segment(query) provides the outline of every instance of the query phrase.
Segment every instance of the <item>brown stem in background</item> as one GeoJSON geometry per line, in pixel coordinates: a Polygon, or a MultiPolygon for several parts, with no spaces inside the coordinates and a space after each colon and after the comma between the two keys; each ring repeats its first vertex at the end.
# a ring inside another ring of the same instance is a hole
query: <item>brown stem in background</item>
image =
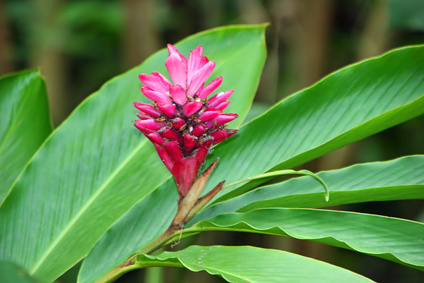
{"type": "Polygon", "coordinates": [[[67,108],[70,103],[66,92],[66,86],[68,77],[67,70],[66,57],[61,51],[63,47],[61,45],[66,40],[62,37],[66,35],[63,27],[59,25],[63,0],[34,0],[35,8],[34,35],[31,39],[33,48],[32,65],[37,68],[41,68],[41,73],[45,76],[53,124],[57,125],[67,117],[69,109],[67,108]]]}
{"type": "Polygon", "coordinates": [[[154,23],[152,11],[156,11],[151,7],[155,4],[153,0],[122,0],[125,13],[124,46],[125,63],[126,67],[132,67],[139,64],[150,55],[161,47],[159,41],[157,32],[157,28],[154,23]]]}
{"type": "Polygon", "coordinates": [[[389,4],[387,0],[377,0],[372,6],[368,15],[363,31],[362,31],[358,45],[357,55],[360,60],[374,56],[379,55],[387,50],[391,37],[388,31],[389,21],[389,4]]]}
{"type": "Polygon", "coordinates": [[[1,41],[0,48],[0,75],[8,73],[14,71],[15,69],[13,62],[13,43],[11,39],[11,34],[9,26],[8,18],[5,12],[6,11],[5,7],[4,2],[0,0],[0,43],[1,41]]]}

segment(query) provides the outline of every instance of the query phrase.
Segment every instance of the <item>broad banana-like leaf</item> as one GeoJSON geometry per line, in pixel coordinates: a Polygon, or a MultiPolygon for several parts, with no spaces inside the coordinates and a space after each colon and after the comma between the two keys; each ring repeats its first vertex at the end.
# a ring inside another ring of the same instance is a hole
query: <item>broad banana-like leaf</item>
{"type": "Polygon", "coordinates": [[[244,213],[231,213],[218,215],[214,218],[203,221],[186,230],[186,233],[195,233],[213,230],[250,232],[286,236],[306,240],[311,240],[376,256],[409,266],[424,271],[424,223],[416,222],[397,218],[351,212],[311,209],[289,208],[267,208],[265,209],[258,209],[244,213]]]}
{"type": "MultiPolygon", "coordinates": [[[[222,180],[227,180],[227,184],[275,169],[287,169],[304,163],[335,149],[356,141],[424,113],[424,46],[417,46],[398,49],[381,56],[349,66],[329,75],[316,84],[285,99],[280,102],[263,115],[243,126],[238,134],[233,137],[231,141],[225,141],[217,146],[209,160],[220,157],[220,162],[208,182],[206,192],[222,180]]],[[[166,223],[164,219],[171,221],[169,214],[176,207],[161,207],[163,218],[156,218],[157,209],[145,214],[141,202],[125,216],[125,220],[115,224],[94,249],[83,264],[80,275],[80,281],[89,282],[88,278],[95,279],[121,263],[132,254],[149,243],[134,233],[113,238],[112,234],[118,235],[118,231],[124,231],[135,223],[144,231],[142,222],[152,218],[161,223],[166,223]],[[96,263],[102,261],[107,268],[95,268],[96,263]],[[109,258],[110,251],[114,251],[119,254],[109,258]]],[[[239,195],[260,182],[254,182],[246,186],[227,188],[215,202],[221,202],[239,195]]],[[[310,177],[302,178],[314,184],[315,202],[325,206],[322,188],[315,188],[321,185],[310,177]]],[[[224,210],[214,213],[215,206],[210,206],[197,218],[190,222],[189,226],[200,220],[225,212],[224,210]]],[[[162,184],[161,190],[162,198],[175,198],[166,192],[174,189],[172,182],[162,184]]],[[[341,201],[342,193],[331,193],[330,202],[341,201]]],[[[156,230],[146,235],[146,239],[160,235],[160,231],[156,230]]],[[[347,195],[345,201],[355,196],[347,195]]],[[[251,198],[247,204],[254,202],[251,198]]],[[[330,192],[334,188],[330,184],[330,192]]],[[[398,194],[400,200],[402,194],[398,194]]]]}
{"type": "Polygon", "coordinates": [[[235,198],[213,205],[191,221],[188,226],[201,220],[207,219],[223,213],[239,211],[248,211],[253,209],[271,207],[295,207],[310,208],[363,202],[411,199],[424,199],[424,155],[416,155],[383,162],[375,162],[355,165],[341,169],[321,172],[316,174],[323,179],[331,191],[329,203],[325,201],[322,195],[322,188],[319,183],[309,177],[294,178],[287,181],[255,189],[235,198]]]}
{"type": "Polygon", "coordinates": [[[52,131],[45,83],[38,70],[28,70],[4,76],[0,78],[0,108],[1,114],[0,135],[0,205],[1,205],[11,189],[17,178],[32,157],[50,133],[52,131]]]}
{"type": "MultiPolygon", "coordinates": [[[[105,84],[100,90],[86,99],[48,139],[16,183],[14,189],[0,210],[0,259],[15,263],[25,268],[30,275],[41,281],[52,281],[84,257],[112,224],[137,203],[170,178],[170,174],[162,163],[153,146],[132,124],[137,112],[131,102],[148,102],[139,90],[142,84],[138,79],[138,74],[156,71],[167,74],[164,63],[168,52],[164,49],[155,54],[139,66],[105,84]]],[[[225,79],[217,91],[233,89],[235,93],[228,111],[238,113],[240,118],[233,126],[241,123],[252,101],[265,59],[264,31],[265,25],[237,26],[215,29],[192,36],[176,45],[183,54],[187,54],[198,45],[202,45],[206,56],[217,63],[212,78],[222,75],[225,79]],[[241,76],[243,80],[235,80],[241,76]]]]}
{"type": "Polygon", "coordinates": [[[24,269],[8,262],[2,262],[1,260],[0,265],[0,282],[9,283],[37,283],[37,281],[29,276],[25,271],[24,269]]]}
{"type": "MultiPolygon", "coordinates": [[[[397,49],[384,55],[349,66],[331,74],[314,85],[299,92],[283,100],[261,116],[242,127],[232,143],[224,141],[210,156],[210,160],[221,157],[221,165],[216,168],[206,191],[224,179],[229,183],[276,169],[289,169],[316,158],[326,153],[413,118],[424,113],[424,45],[397,49]]],[[[241,194],[255,184],[249,184],[244,186],[236,186],[221,192],[216,201],[221,201],[241,194]]]]}
{"type": "Polygon", "coordinates": [[[210,246],[206,247],[200,246],[191,246],[183,250],[176,252],[165,252],[155,257],[153,256],[140,255],[137,259],[137,263],[141,266],[169,266],[184,267],[195,272],[204,271],[214,275],[219,275],[229,282],[265,282],[263,283],[281,282],[374,282],[373,281],[360,275],[339,267],[309,258],[283,251],[246,246],[210,246]]]}

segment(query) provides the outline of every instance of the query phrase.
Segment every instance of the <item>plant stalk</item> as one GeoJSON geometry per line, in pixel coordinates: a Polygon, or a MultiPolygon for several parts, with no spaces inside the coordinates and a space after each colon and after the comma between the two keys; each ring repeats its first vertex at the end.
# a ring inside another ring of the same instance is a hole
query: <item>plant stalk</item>
{"type": "Polygon", "coordinates": [[[96,282],[111,282],[115,280],[123,274],[131,270],[141,267],[136,261],[137,255],[142,254],[148,254],[153,252],[161,247],[177,235],[181,236],[181,232],[188,216],[193,217],[190,213],[193,209],[195,207],[194,211],[197,212],[222,188],[223,182],[222,182],[210,193],[200,200],[199,197],[211,174],[218,162],[219,158],[217,158],[196,180],[185,197],[180,199],[179,202],[178,210],[170,226],[164,233],[135,254],[130,257],[120,265],[109,272],[96,282]]]}
{"type": "Polygon", "coordinates": [[[172,225],[164,232],[164,233],[135,254],[133,255],[120,265],[115,268],[99,279],[96,283],[105,282],[112,282],[120,277],[120,276],[129,271],[140,267],[140,265],[136,263],[136,259],[138,254],[146,254],[151,253],[160,248],[164,244],[179,234],[179,230],[181,229],[181,225],[172,225]]]}

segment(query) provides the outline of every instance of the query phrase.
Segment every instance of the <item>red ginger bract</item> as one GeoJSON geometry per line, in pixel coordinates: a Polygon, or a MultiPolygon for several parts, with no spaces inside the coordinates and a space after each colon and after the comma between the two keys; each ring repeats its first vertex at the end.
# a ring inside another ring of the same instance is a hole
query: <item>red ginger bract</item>
{"type": "Polygon", "coordinates": [[[185,197],[197,176],[199,170],[212,146],[235,134],[238,130],[228,129],[226,124],[239,116],[233,113],[223,114],[222,112],[230,102],[226,100],[232,95],[233,90],[218,93],[209,99],[206,98],[222,83],[222,77],[216,78],[205,86],[205,82],[215,67],[215,63],[202,56],[203,49],[200,45],[189,53],[188,60],[172,45],[168,45],[169,55],[165,64],[172,80],[172,84],[165,76],[155,71],[150,75],[140,73],[139,77],[143,85],[141,90],[145,96],[154,101],[153,105],[135,102],[134,106],[141,111],[136,115],[141,119],[134,121],[135,125],[154,145],[160,157],[175,179],[180,197],[185,197]]]}

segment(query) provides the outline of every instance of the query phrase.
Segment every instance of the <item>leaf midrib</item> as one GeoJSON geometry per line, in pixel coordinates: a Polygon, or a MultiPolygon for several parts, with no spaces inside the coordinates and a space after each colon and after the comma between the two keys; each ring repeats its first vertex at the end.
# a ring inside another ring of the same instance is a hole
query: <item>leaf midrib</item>
{"type": "Polygon", "coordinates": [[[33,276],[36,272],[42,265],[44,261],[52,252],[55,248],[67,234],[67,232],[71,230],[74,225],[91,206],[97,198],[107,187],[113,180],[117,174],[121,172],[125,165],[129,163],[130,161],[143,146],[147,143],[147,139],[146,139],[138,145],[132,152],[109,176],[105,181],[99,188],[85,204],[82,208],[71,220],[65,228],[59,235],[46,251],[34,265],[34,266],[28,273],[33,276]]]}

